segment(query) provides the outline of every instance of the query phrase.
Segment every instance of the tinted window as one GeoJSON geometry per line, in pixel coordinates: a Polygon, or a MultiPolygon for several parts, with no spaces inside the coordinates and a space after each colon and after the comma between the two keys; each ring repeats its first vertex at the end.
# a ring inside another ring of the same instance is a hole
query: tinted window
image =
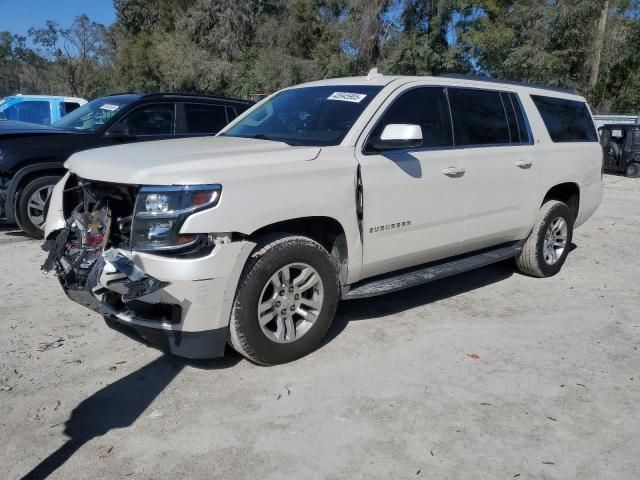
{"type": "Polygon", "coordinates": [[[522,108],[520,101],[515,93],[510,93],[509,96],[512,106],[514,109],[518,126],[520,141],[521,143],[530,144],[532,140],[529,127],[522,108]]]}
{"type": "Polygon", "coordinates": [[[504,144],[510,142],[509,127],[499,92],[467,89],[450,88],[448,90],[452,113],[454,128],[454,136],[455,144],[459,146],[472,145],[504,144]]]}
{"type": "Polygon", "coordinates": [[[75,102],[64,102],[64,114],[68,114],[80,107],[80,104],[79,104],[75,102]]]}
{"type": "Polygon", "coordinates": [[[224,106],[201,104],[185,104],[185,115],[186,129],[187,133],[203,133],[215,134],[227,124],[227,118],[224,106]]]}
{"type": "Polygon", "coordinates": [[[123,125],[131,131],[131,135],[169,135],[173,134],[174,122],[174,104],[164,103],[166,104],[156,104],[139,107],[126,116],[118,125],[123,125]]]}
{"type": "Polygon", "coordinates": [[[453,145],[451,130],[451,122],[445,93],[443,88],[427,87],[411,89],[399,96],[381,118],[372,133],[373,138],[379,137],[387,124],[412,124],[421,126],[423,138],[423,148],[436,147],[447,147],[453,145]]]}
{"type": "Polygon", "coordinates": [[[51,123],[50,108],[49,102],[45,101],[23,101],[9,107],[4,112],[6,118],[12,120],[48,125],[51,123]]]}
{"type": "Polygon", "coordinates": [[[264,103],[250,114],[242,119],[222,135],[226,136],[243,137],[279,141],[294,145],[330,146],[340,144],[348,132],[367,106],[382,88],[378,86],[344,85],[301,87],[282,91],[264,103]]]}
{"type": "Polygon", "coordinates": [[[500,95],[507,118],[509,130],[510,135],[512,143],[520,143],[520,135],[514,109],[508,94],[506,93],[500,93],[500,95]]]}
{"type": "Polygon", "coordinates": [[[236,112],[236,109],[232,107],[226,107],[228,122],[230,122],[235,119],[238,115],[236,112]]]}
{"type": "Polygon", "coordinates": [[[545,124],[551,138],[555,142],[594,142],[598,141],[597,134],[586,104],[583,102],[550,97],[532,95],[531,97],[539,111],[545,124]]]}

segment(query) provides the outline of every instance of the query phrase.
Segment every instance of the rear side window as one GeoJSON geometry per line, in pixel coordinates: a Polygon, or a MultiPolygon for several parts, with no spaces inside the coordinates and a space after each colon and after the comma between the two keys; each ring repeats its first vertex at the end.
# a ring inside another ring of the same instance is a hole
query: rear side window
{"type": "Polygon", "coordinates": [[[460,146],[502,144],[510,144],[509,124],[499,92],[469,89],[449,88],[448,91],[453,121],[455,145],[460,146]]]}
{"type": "Polygon", "coordinates": [[[186,129],[187,133],[206,134],[215,134],[227,125],[227,116],[225,107],[217,105],[197,104],[185,104],[185,113],[186,129]]]}
{"type": "Polygon", "coordinates": [[[591,117],[585,103],[583,102],[551,97],[532,95],[531,97],[541,115],[546,127],[553,142],[598,142],[598,137],[591,117]]]}
{"type": "Polygon", "coordinates": [[[423,137],[423,148],[448,147],[454,145],[451,133],[451,125],[445,92],[443,88],[431,87],[423,87],[409,90],[399,96],[383,115],[372,133],[372,137],[379,137],[387,124],[409,124],[420,125],[423,137]]]}

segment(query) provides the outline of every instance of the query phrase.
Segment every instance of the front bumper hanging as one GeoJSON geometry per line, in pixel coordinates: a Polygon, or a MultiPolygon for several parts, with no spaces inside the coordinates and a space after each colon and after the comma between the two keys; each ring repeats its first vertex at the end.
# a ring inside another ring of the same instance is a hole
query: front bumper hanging
{"type": "Polygon", "coordinates": [[[70,299],[102,315],[108,326],[131,337],[141,339],[162,350],[182,357],[197,359],[218,357],[224,354],[227,337],[227,327],[196,331],[183,331],[181,323],[184,318],[183,309],[190,306],[170,295],[164,290],[172,284],[158,279],[144,271],[118,249],[114,248],[105,249],[110,223],[109,210],[105,207],[88,214],[74,213],[64,228],[51,233],[42,248],[49,254],[42,267],[45,272],[55,271],[63,289],[70,299]]]}

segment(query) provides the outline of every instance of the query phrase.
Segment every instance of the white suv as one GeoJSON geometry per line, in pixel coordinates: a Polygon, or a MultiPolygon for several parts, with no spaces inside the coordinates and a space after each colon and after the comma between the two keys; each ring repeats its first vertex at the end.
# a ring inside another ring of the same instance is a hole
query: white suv
{"type": "Polygon", "coordinates": [[[570,92],[521,84],[454,77],[394,77],[372,73],[368,76],[317,81],[276,92],[239,117],[215,137],[159,141],[97,149],[74,154],[66,163],[69,172],[55,188],[46,225],[47,270],[55,270],[68,297],[102,314],[111,327],[136,333],[165,350],[191,359],[222,356],[227,343],[247,358],[262,365],[288,362],[313,351],[329,328],[339,300],[381,295],[513,257],[520,271],[542,278],[558,273],[570,249],[573,229],[586,221],[599,206],[602,194],[602,152],[586,100],[570,92]]]}

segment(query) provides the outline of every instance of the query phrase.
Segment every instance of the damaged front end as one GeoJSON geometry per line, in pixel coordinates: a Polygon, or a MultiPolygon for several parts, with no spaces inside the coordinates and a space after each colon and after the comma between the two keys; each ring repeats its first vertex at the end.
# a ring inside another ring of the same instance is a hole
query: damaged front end
{"type": "Polygon", "coordinates": [[[113,299],[105,297],[110,291],[99,284],[104,273],[110,276],[109,283],[119,281],[120,301],[123,305],[170,285],[146,274],[116,248],[128,242],[127,230],[131,222],[131,214],[135,200],[135,188],[130,187],[106,185],[75,178],[75,182],[68,182],[64,191],[66,200],[74,200],[78,203],[69,214],[64,227],[50,234],[42,248],[49,254],[41,269],[46,273],[54,271],[67,295],[73,300],[86,306],[104,315],[112,315],[113,299]]]}
{"type": "Polygon", "coordinates": [[[116,184],[82,179],[69,173],[54,189],[45,227],[45,243],[42,248],[49,253],[42,267],[45,272],[54,272],[70,299],[102,315],[110,327],[136,338],[141,337],[160,349],[188,358],[211,358],[223,355],[227,336],[228,319],[232,297],[227,287],[231,276],[237,282],[236,261],[248,246],[246,242],[232,242],[229,234],[182,234],[182,226],[189,215],[215,206],[221,190],[220,185],[152,187],[116,184]]]}

